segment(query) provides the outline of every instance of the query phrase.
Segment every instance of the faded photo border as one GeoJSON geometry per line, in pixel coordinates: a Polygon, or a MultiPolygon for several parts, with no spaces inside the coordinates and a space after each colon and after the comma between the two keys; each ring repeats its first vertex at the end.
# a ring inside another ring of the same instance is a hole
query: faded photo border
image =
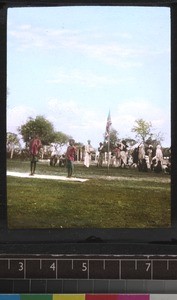
{"type": "MultiPolygon", "coordinates": [[[[172,63],[174,63],[172,67],[172,99],[174,99],[175,93],[175,88],[174,81],[175,73],[174,68],[175,64],[174,59],[175,55],[172,49],[172,60],[171,58],[172,63]]],[[[172,151],[175,144],[175,138],[173,138],[174,137],[174,133],[176,129],[175,125],[176,123],[172,121],[171,127],[172,125],[172,151]]],[[[174,183],[173,174],[175,174],[175,170],[172,170],[172,195],[175,195],[176,191],[176,190],[173,184],[174,183]]],[[[176,207],[174,201],[172,201],[172,219],[175,219],[175,209],[176,207]]],[[[175,107],[172,100],[172,120],[174,119],[173,117],[173,113],[175,109],[175,107]]],[[[173,20],[175,20],[175,10],[174,8],[172,16],[173,20]]],[[[172,44],[174,50],[175,48],[175,43],[172,38],[172,44]]],[[[173,26],[172,27],[172,37],[175,34],[173,26]]],[[[169,230],[167,228],[167,231],[165,229],[164,231],[159,230],[159,232],[167,232],[169,230]]],[[[109,112],[106,112],[105,122],[106,124],[107,113],[109,112]]],[[[6,215],[6,207],[5,210],[3,212],[4,215],[6,215]]],[[[116,231],[113,233],[114,230],[112,231],[113,235],[111,236],[114,236],[114,234],[116,231]]],[[[170,4],[166,5],[169,6],[170,6],[170,4]]],[[[112,112],[111,110],[111,114],[112,116],[112,112]]],[[[91,232],[95,232],[94,230],[91,232]]],[[[173,228],[175,227],[173,226],[172,226],[173,228]]],[[[139,237],[141,235],[140,233],[139,237]]],[[[4,127],[4,122],[3,125],[4,127]]],[[[175,157],[174,160],[175,162],[175,157]]],[[[4,190],[3,193],[4,195],[4,190]]],[[[3,126],[2,128],[4,128],[3,126]]],[[[104,130],[103,131],[104,133],[104,130]]],[[[4,152],[5,154],[5,151],[4,152]]],[[[173,199],[173,196],[172,197],[173,199]]],[[[173,223],[174,225],[174,222],[173,223]]],[[[96,230],[97,232],[97,229],[96,230]]],[[[98,231],[99,233],[99,230],[98,231]]]]}

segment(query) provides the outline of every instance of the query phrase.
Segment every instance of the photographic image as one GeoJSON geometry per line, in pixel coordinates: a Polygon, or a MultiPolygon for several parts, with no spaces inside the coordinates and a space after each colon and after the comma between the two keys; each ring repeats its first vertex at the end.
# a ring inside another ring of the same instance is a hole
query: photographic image
{"type": "Polygon", "coordinates": [[[107,6],[63,6],[61,7],[47,7],[9,8],[7,28],[7,122],[6,143],[7,201],[8,229],[34,229],[95,228],[103,229],[118,228],[171,228],[171,65],[170,8],[165,7],[107,6]]]}

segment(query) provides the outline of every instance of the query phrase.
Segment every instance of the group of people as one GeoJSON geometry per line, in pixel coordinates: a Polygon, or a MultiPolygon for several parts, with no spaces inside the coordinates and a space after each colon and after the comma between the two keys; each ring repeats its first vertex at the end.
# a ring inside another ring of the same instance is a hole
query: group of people
{"type": "Polygon", "coordinates": [[[139,146],[135,148],[131,155],[132,157],[132,164],[133,166],[137,166],[139,171],[153,171],[157,173],[163,171],[170,174],[171,172],[171,149],[169,149],[169,156],[167,161],[165,162],[163,153],[161,145],[156,145],[158,146],[154,147],[151,145],[145,147],[144,144],[140,144],[139,146]]]}
{"type": "MultiPolygon", "coordinates": [[[[29,144],[30,160],[30,175],[32,176],[35,174],[37,161],[38,161],[39,152],[42,147],[42,144],[40,139],[38,135],[35,135],[31,140],[29,144]]],[[[69,145],[66,152],[66,164],[68,173],[68,177],[71,177],[73,173],[73,164],[75,156],[76,151],[76,147],[74,146],[75,142],[74,139],[70,139],[69,141],[69,145]]]]}
{"type": "MultiPolygon", "coordinates": [[[[30,174],[32,177],[35,173],[36,169],[36,164],[38,160],[39,152],[42,146],[41,140],[40,139],[38,135],[35,135],[31,140],[29,145],[30,159],[30,174]]],[[[65,155],[67,172],[68,178],[72,177],[74,168],[74,162],[77,149],[75,145],[75,141],[74,139],[70,139],[69,141],[69,145],[67,148],[66,154],[65,155]]],[[[84,165],[85,166],[88,168],[90,164],[90,156],[93,149],[91,145],[91,141],[89,139],[86,146],[85,144],[85,148],[84,165]]]]}
{"type": "MultiPolygon", "coordinates": [[[[139,146],[135,148],[131,155],[132,157],[132,165],[137,165],[139,171],[143,171],[152,170],[156,172],[162,171],[163,159],[162,147],[158,144],[154,153],[153,145],[149,145],[145,150],[144,144],[140,144],[139,146]]],[[[35,135],[33,139],[32,138],[29,145],[30,157],[30,175],[33,176],[36,170],[36,164],[38,160],[39,152],[42,146],[41,140],[38,135],[35,135]]],[[[77,150],[74,139],[70,139],[64,159],[65,159],[65,165],[67,169],[67,174],[68,178],[72,177],[74,168],[74,162],[77,150]]],[[[114,148],[112,154],[116,161],[116,165],[119,161],[120,166],[128,164],[128,153],[127,146],[125,143],[121,143],[114,148]]],[[[93,147],[91,146],[91,142],[92,141],[88,140],[84,148],[84,166],[88,168],[90,165],[91,155],[94,151],[93,147]]],[[[100,141],[98,149],[98,157],[97,166],[102,166],[105,156],[105,145],[100,141]]],[[[169,174],[171,171],[171,157],[167,165],[167,169],[169,169],[169,174]]]]}
{"type": "Polygon", "coordinates": [[[150,170],[156,172],[160,172],[163,170],[170,174],[171,170],[171,154],[169,148],[169,155],[168,162],[164,163],[164,159],[161,145],[157,145],[157,147],[153,147],[152,145],[146,146],[145,147],[143,143],[133,149],[130,149],[124,140],[116,145],[111,147],[109,154],[107,149],[105,149],[106,146],[100,142],[98,149],[97,166],[102,167],[104,162],[108,163],[112,166],[117,167],[137,167],[139,171],[148,171],[150,170]]]}

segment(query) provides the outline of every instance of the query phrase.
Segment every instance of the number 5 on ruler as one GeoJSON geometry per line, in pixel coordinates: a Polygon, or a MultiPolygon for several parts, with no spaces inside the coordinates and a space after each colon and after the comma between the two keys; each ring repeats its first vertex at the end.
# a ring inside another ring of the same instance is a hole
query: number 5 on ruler
{"type": "Polygon", "coordinates": [[[87,264],[88,263],[84,262],[82,264],[82,270],[83,272],[87,271],[87,264]]]}

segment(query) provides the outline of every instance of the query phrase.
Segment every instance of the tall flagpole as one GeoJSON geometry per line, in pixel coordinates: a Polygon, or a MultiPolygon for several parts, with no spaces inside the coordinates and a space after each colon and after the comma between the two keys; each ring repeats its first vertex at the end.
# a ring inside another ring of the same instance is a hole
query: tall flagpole
{"type": "Polygon", "coordinates": [[[108,115],[107,119],[106,130],[105,135],[105,139],[107,139],[108,143],[108,154],[107,163],[108,165],[107,164],[108,175],[109,173],[110,157],[109,155],[110,149],[110,128],[112,123],[111,120],[110,113],[110,109],[108,115]]]}
{"type": "Polygon", "coordinates": [[[109,175],[109,171],[110,159],[110,154],[109,156],[110,148],[110,131],[109,129],[108,136],[108,173],[109,175]]]}

